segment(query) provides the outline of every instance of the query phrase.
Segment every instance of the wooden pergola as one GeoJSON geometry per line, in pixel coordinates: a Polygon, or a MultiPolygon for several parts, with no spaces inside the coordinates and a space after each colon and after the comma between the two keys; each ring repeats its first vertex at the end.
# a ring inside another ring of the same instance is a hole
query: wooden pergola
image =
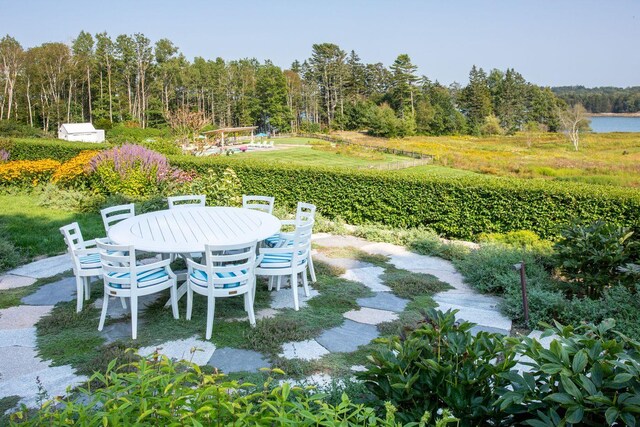
{"type": "Polygon", "coordinates": [[[215,140],[219,138],[221,142],[221,146],[225,146],[225,134],[230,134],[234,135],[234,140],[238,133],[250,132],[250,142],[254,142],[254,131],[259,127],[255,126],[247,126],[245,127],[234,127],[222,128],[210,131],[204,132],[205,137],[207,138],[211,135],[213,135],[215,140]]]}

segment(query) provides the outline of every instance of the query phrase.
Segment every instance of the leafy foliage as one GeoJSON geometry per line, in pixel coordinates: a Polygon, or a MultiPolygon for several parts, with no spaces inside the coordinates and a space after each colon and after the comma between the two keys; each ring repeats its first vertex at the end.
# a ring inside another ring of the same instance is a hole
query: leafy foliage
{"type": "Polygon", "coordinates": [[[586,325],[575,328],[558,324],[549,333],[556,332],[560,337],[552,342],[548,350],[538,342],[526,337],[517,347],[518,352],[530,358],[531,362],[523,362],[532,369],[521,374],[513,371],[508,375],[514,389],[503,394],[499,399],[500,409],[515,416],[516,421],[533,426],[594,425],[637,425],[640,412],[640,344],[614,332],[614,322],[609,321],[596,325],[586,325]]]}
{"type": "MultiPolygon", "coordinates": [[[[336,405],[325,403],[323,394],[314,394],[311,390],[293,386],[287,383],[276,387],[270,378],[261,388],[228,380],[222,375],[209,375],[202,372],[199,366],[186,362],[173,362],[157,355],[117,368],[113,360],[105,374],[95,373],[91,380],[100,388],[84,391],[91,400],[86,403],[73,399],[49,402],[33,416],[24,410],[14,414],[13,420],[25,426],[36,426],[44,424],[59,425],[109,426],[124,425],[244,425],[267,426],[283,424],[302,426],[350,426],[371,425],[397,427],[393,408],[389,406],[385,418],[378,418],[373,408],[353,403],[346,394],[342,395],[340,403],[336,405]]],[[[275,369],[276,374],[283,372],[275,369]]],[[[448,413],[443,416],[451,418],[448,413]]]]}
{"type": "Polygon", "coordinates": [[[473,324],[466,322],[458,324],[455,319],[455,311],[441,312],[429,309],[421,326],[401,337],[395,337],[379,340],[388,346],[385,351],[375,351],[369,358],[368,370],[357,375],[381,401],[390,401],[398,410],[398,418],[405,422],[418,421],[425,412],[434,412],[439,408],[448,408],[460,421],[460,425],[466,426],[479,425],[502,417],[494,403],[508,382],[504,376],[515,365],[514,354],[503,341],[501,335],[481,332],[474,336],[471,332],[473,324]]]}
{"type": "Polygon", "coordinates": [[[572,290],[579,295],[586,295],[592,298],[596,299],[601,297],[605,288],[615,284],[632,284],[634,278],[618,270],[628,263],[640,258],[640,246],[632,239],[633,233],[630,229],[601,221],[597,221],[588,225],[576,224],[564,229],[562,233],[562,238],[555,246],[555,260],[562,274],[567,277],[572,286],[572,290]]]}
{"type": "Polygon", "coordinates": [[[441,234],[452,237],[469,238],[483,232],[504,232],[520,230],[531,230],[543,238],[557,235],[561,227],[577,218],[592,220],[603,218],[618,225],[627,226],[633,222],[640,207],[640,196],[636,190],[543,181],[474,176],[451,177],[435,175],[428,176],[402,175],[380,171],[361,171],[306,167],[298,165],[270,164],[247,159],[241,163],[223,158],[201,158],[170,156],[171,164],[183,169],[204,173],[209,169],[220,171],[229,166],[233,167],[246,193],[269,194],[291,207],[299,200],[306,200],[317,205],[319,211],[331,218],[339,216],[351,224],[379,223],[398,228],[426,226],[441,234]]]}

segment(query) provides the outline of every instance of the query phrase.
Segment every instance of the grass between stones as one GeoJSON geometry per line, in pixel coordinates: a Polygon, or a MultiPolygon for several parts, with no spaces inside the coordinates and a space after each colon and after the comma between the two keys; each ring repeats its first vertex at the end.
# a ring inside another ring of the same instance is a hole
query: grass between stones
{"type": "Polygon", "coordinates": [[[72,276],[72,272],[67,272],[55,276],[39,279],[34,283],[32,285],[23,287],[3,290],[0,291],[0,309],[3,309],[15,306],[21,305],[21,299],[37,291],[43,285],[57,281],[63,278],[72,276]]]}
{"type": "MultiPolygon", "coordinates": [[[[245,314],[242,297],[218,299],[216,303],[212,342],[217,348],[230,347],[257,351],[268,357],[274,368],[279,368],[286,372],[286,378],[302,378],[315,373],[324,373],[336,378],[352,376],[351,366],[365,363],[367,355],[380,344],[373,342],[351,353],[331,353],[315,361],[289,360],[278,356],[285,342],[313,339],[326,330],[343,324],[345,312],[359,308],[357,299],[376,295],[363,284],[339,278],[344,270],[316,260],[315,264],[318,281],[311,286],[319,293],[297,312],[291,309],[280,310],[275,316],[258,320],[255,328],[251,328],[245,314]]],[[[117,358],[119,364],[132,361],[136,356],[126,349],[157,345],[171,340],[186,339],[195,335],[202,339],[205,331],[206,309],[206,298],[195,294],[192,321],[185,320],[186,297],[179,303],[180,319],[172,319],[171,310],[163,307],[168,297],[168,290],[145,309],[141,309],[137,340],[133,341],[127,336],[109,344],[97,329],[100,311],[92,305],[96,298],[102,297],[102,286],[93,286],[91,299],[81,313],[75,313],[75,302],[60,303],[37,324],[37,338],[41,357],[53,360],[54,365],[70,364],[83,374],[90,374],[96,371],[103,372],[110,361],[117,358]]],[[[435,305],[430,296],[449,287],[432,276],[400,270],[389,264],[387,257],[369,254],[354,248],[321,248],[322,253],[335,257],[347,257],[379,266],[386,270],[381,279],[397,296],[411,300],[398,319],[378,326],[382,335],[398,334],[405,328],[415,326],[422,318],[421,311],[435,305]]],[[[256,294],[255,311],[269,307],[271,298],[265,280],[259,280],[256,294]]],[[[259,384],[274,373],[233,373],[230,378],[259,384]]],[[[119,319],[109,319],[104,328],[119,324],[127,333],[130,329],[130,315],[119,319]]],[[[284,287],[280,292],[291,293],[290,289],[284,287]]],[[[120,305],[115,300],[109,304],[120,305]]]]}

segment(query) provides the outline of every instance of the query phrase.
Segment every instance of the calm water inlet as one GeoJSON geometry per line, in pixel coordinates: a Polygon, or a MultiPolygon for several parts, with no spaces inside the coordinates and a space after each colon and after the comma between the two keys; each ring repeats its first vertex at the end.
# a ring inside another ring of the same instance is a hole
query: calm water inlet
{"type": "Polygon", "coordinates": [[[591,121],[590,126],[593,132],[597,133],[616,132],[640,132],[640,117],[620,117],[600,116],[590,118],[591,121]]]}

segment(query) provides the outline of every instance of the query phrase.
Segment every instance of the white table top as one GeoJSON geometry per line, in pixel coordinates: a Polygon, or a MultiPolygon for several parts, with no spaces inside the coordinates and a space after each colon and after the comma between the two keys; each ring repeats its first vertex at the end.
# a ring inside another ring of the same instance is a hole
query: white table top
{"type": "Polygon", "coordinates": [[[281,226],[280,220],[274,216],[261,211],[229,207],[180,207],[177,208],[138,215],[124,220],[111,227],[108,233],[109,239],[119,245],[134,245],[137,250],[161,253],[183,253],[204,252],[204,244],[228,245],[263,240],[279,231],[281,226]]]}

